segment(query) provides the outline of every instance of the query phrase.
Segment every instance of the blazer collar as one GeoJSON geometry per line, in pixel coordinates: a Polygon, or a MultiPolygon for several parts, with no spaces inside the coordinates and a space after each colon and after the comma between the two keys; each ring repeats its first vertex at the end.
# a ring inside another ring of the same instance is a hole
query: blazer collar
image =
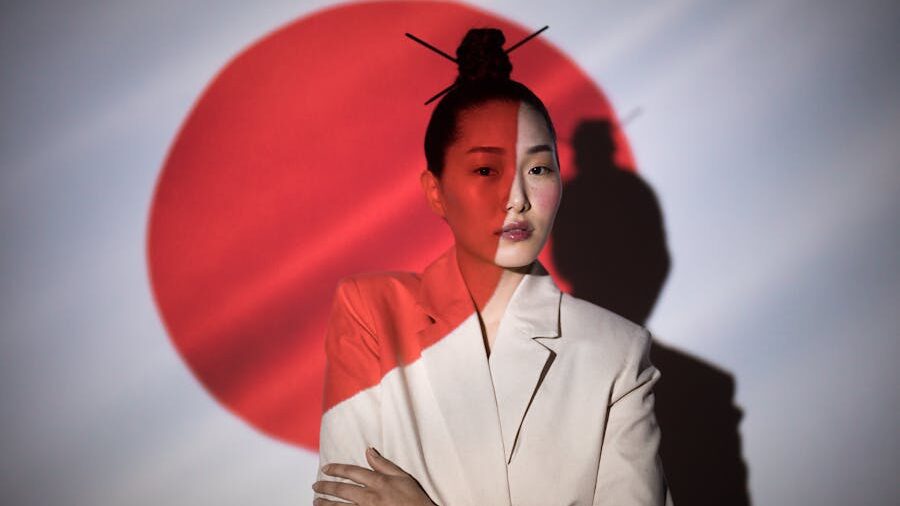
{"type": "Polygon", "coordinates": [[[453,244],[423,270],[421,277],[418,295],[418,304],[433,322],[438,320],[444,323],[458,323],[474,311],[474,305],[458,266],[456,258],[456,248],[453,244]]]}
{"type": "MultiPolygon", "coordinates": [[[[559,306],[561,298],[561,291],[540,261],[536,259],[530,271],[524,276],[512,295],[503,318],[511,318],[520,333],[529,337],[544,337],[555,338],[560,336],[559,317],[559,306]]],[[[475,307],[459,268],[456,257],[456,248],[455,243],[423,270],[418,296],[418,304],[431,319],[447,322],[459,322],[474,311],[475,307]]]]}

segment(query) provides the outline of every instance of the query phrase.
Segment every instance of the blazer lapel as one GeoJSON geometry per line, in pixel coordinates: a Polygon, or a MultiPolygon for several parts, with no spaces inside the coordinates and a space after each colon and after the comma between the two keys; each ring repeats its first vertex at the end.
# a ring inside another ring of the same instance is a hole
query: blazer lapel
{"type": "MultiPolygon", "coordinates": [[[[510,505],[508,479],[500,420],[480,327],[474,306],[456,262],[455,245],[426,268],[422,275],[419,297],[419,304],[431,322],[419,331],[422,356],[440,417],[449,438],[449,446],[455,454],[459,475],[465,478],[465,483],[459,483],[460,494],[468,494],[470,504],[476,503],[496,505],[510,505]]],[[[452,456],[446,455],[448,463],[452,456]]]]}
{"type": "Polygon", "coordinates": [[[559,316],[561,292],[541,263],[536,261],[530,273],[525,276],[517,287],[499,324],[497,337],[490,355],[489,366],[492,373],[503,437],[506,463],[510,463],[514,454],[520,429],[535,396],[556,355],[552,348],[537,340],[539,338],[556,338],[560,337],[559,316]]]}

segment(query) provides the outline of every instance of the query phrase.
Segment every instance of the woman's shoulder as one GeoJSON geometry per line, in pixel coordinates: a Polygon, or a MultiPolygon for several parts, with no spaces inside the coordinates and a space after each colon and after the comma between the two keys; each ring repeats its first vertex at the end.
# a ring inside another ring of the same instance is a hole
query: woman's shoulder
{"type": "Polygon", "coordinates": [[[606,308],[567,293],[563,293],[560,308],[560,325],[564,334],[567,334],[571,341],[607,354],[613,351],[618,351],[622,354],[628,354],[630,350],[636,347],[641,348],[649,346],[650,334],[645,327],[624,317],[606,308]]]}
{"type": "Polygon", "coordinates": [[[342,277],[338,280],[336,290],[339,295],[344,295],[368,305],[375,305],[396,303],[400,299],[413,299],[419,291],[421,273],[402,271],[373,271],[353,274],[342,277]]]}

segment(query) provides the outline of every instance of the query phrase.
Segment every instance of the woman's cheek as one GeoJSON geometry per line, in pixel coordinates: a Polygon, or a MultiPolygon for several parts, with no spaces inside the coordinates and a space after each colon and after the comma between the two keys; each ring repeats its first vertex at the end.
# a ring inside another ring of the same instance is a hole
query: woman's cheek
{"type": "Polygon", "coordinates": [[[470,245],[488,258],[493,258],[498,245],[499,236],[493,234],[494,230],[501,227],[505,217],[503,213],[497,211],[499,208],[497,202],[497,190],[490,188],[472,188],[467,194],[465,200],[459,203],[464,216],[461,225],[466,228],[464,232],[469,239],[470,245]]]}
{"type": "Polygon", "coordinates": [[[491,198],[483,195],[478,189],[469,187],[456,192],[449,204],[457,227],[473,233],[484,228],[489,227],[492,216],[489,211],[491,198]]]}
{"type": "Polygon", "coordinates": [[[532,188],[531,197],[533,207],[537,208],[543,213],[555,214],[557,208],[561,197],[561,184],[557,181],[552,182],[542,183],[535,184],[532,188]]]}
{"type": "MultiPolygon", "coordinates": [[[[459,204],[471,221],[470,225],[474,227],[478,226],[482,227],[490,225],[497,220],[498,216],[497,209],[500,209],[501,191],[494,185],[493,187],[485,185],[471,185],[465,191],[459,204]]],[[[501,223],[504,216],[499,216],[501,223]]]]}

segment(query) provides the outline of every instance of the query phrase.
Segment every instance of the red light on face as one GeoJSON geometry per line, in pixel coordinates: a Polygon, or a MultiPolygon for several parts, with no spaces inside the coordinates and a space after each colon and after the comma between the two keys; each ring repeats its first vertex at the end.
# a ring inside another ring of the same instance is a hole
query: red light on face
{"type": "Polygon", "coordinates": [[[479,286],[469,287],[480,306],[493,291],[500,269],[493,265],[500,236],[494,232],[504,224],[509,194],[516,168],[516,146],[519,103],[506,101],[492,101],[461,113],[459,117],[457,139],[447,150],[441,184],[446,219],[455,237],[460,262],[471,263],[464,270],[478,269],[480,276],[469,276],[469,283],[479,279],[479,286]]]}

